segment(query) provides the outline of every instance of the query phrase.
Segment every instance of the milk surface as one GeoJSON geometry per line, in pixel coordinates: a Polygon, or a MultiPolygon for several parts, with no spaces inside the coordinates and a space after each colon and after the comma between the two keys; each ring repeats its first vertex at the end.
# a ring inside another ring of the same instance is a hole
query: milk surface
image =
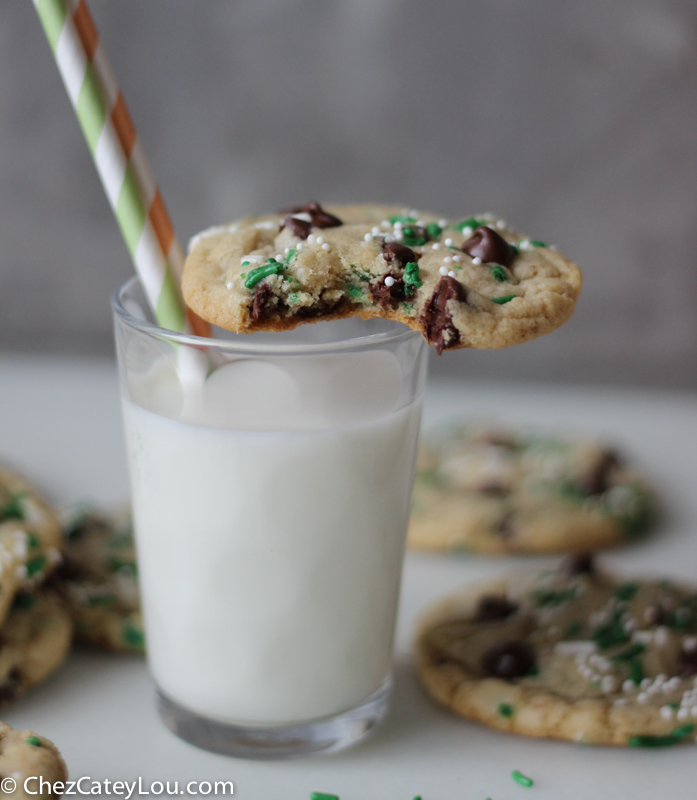
{"type": "Polygon", "coordinates": [[[198,398],[176,397],[173,375],[164,368],[132,381],[123,405],[132,484],[134,515],[150,667],[161,691],[185,708],[220,721],[254,725],[289,724],[328,716],[353,708],[378,689],[390,671],[392,643],[406,531],[414,457],[420,417],[420,400],[400,408],[400,376],[397,361],[386,352],[349,355],[320,366],[298,360],[291,369],[264,361],[234,362],[213,373],[198,398]],[[260,430],[261,424],[284,429],[260,430]]]}

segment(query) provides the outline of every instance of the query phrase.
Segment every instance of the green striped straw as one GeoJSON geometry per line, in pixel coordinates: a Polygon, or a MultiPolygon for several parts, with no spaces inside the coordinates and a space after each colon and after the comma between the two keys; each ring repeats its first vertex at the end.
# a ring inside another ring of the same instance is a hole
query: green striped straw
{"type": "Polygon", "coordinates": [[[186,308],[180,290],[184,256],[161,195],[153,176],[85,0],[33,0],[34,4],[111,206],[151,307],[160,326],[171,330],[209,336],[209,325],[186,308]]]}

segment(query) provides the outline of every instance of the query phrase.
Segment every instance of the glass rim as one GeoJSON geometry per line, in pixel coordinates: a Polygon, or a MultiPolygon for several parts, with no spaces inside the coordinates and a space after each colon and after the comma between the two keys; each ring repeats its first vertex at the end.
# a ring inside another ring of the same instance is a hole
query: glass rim
{"type": "Polygon", "coordinates": [[[127,310],[122,301],[122,296],[136,283],[141,283],[138,275],[133,275],[113,292],[111,302],[112,310],[122,323],[143,334],[176,344],[194,346],[200,349],[223,350],[242,354],[277,355],[323,354],[354,349],[364,349],[402,342],[412,338],[422,338],[420,333],[397,321],[385,320],[396,327],[392,330],[353,337],[331,342],[298,344],[294,343],[283,344],[251,341],[253,334],[246,334],[250,341],[245,343],[223,339],[216,339],[169,330],[149,321],[136,317],[127,310]]]}

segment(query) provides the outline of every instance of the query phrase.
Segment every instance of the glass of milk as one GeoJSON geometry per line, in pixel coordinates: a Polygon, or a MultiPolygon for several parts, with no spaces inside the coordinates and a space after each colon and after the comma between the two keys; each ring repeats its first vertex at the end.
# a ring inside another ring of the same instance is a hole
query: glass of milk
{"type": "Polygon", "coordinates": [[[426,367],[426,348],[420,335],[395,322],[350,319],[304,325],[290,332],[237,335],[218,330],[212,339],[176,334],[154,324],[137,277],[114,294],[113,305],[148,660],[157,687],[160,715],[175,734],[200,747],[235,756],[258,758],[290,757],[340,749],[365,736],[385,716],[390,692],[391,657],[426,367]]]}

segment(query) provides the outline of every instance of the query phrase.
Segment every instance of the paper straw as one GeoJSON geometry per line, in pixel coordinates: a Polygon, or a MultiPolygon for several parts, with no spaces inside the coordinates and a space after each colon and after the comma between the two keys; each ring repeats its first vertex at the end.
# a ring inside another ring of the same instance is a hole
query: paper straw
{"type": "Polygon", "coordinates": [[[210,326],[185,307],[180,288],[184,256],[161,195],[153,176],[85,0],[33,0],[34,4],[111,206],[151,307],[160,326],[171,330],[210,336],[210,326]]]}

